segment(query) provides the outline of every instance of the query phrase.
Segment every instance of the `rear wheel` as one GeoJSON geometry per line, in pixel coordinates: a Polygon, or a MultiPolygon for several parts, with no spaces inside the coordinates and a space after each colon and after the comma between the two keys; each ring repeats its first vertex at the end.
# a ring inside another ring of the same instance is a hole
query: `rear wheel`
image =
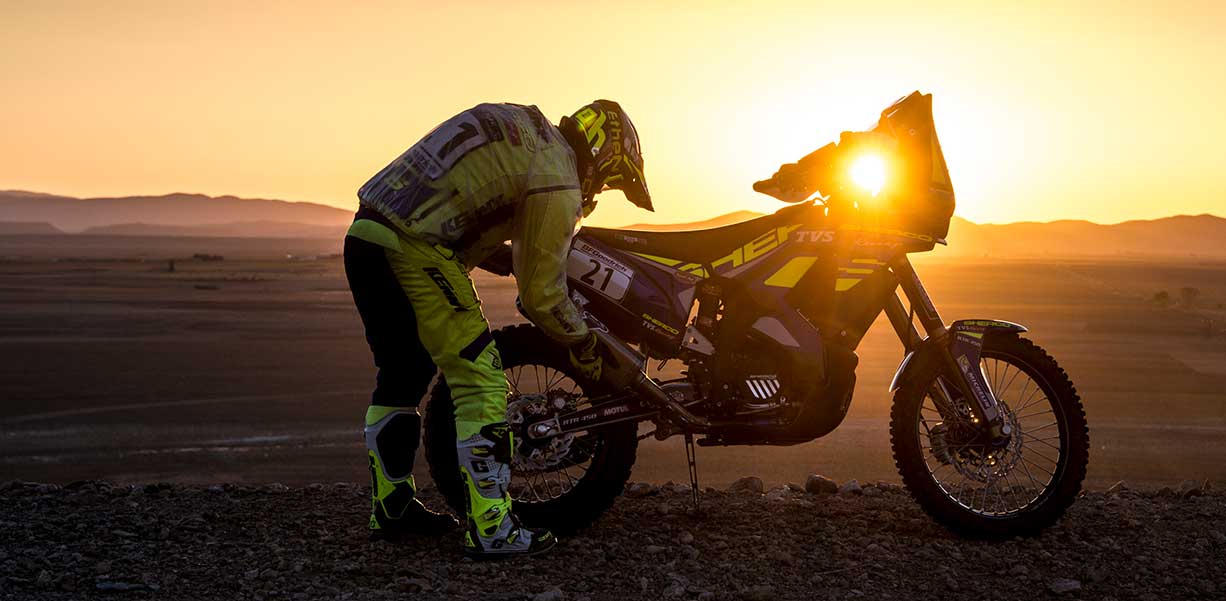
{"type": "MultiPolygon", "coordinates": [[[[516,325],[493,332],[510,388],[506,418],[514,433],[515,450],[512,462],[511,493],[514,511],[525,525],[549,528],[556,533],[569,533],[591,524],[612,505],[630,476],[637,450],[637,425],[633,421],[538,441],[527,438],[522,426],[562,412],[590,407],[589,396],[578,383],[566,351],[532,325],[516,325]]],[[[457,464],[454,406],[446,381],[440,378],[433,390],[425,412],[425,449],[431,477],[450,506],[462,515],[466,511],[464,491],[457,464]]]]}
{"type": "MultiPolygon", "coordinates": [[[[965,537],[994,539],[1033,534],[1058,520],[1077,496],[1088,465],[1089,440],[1084,410],[1073,384],[1052,357],[1032,342],[1014,335],[986,335],[979,364],[1014,433],[1007,444],[994,446],[984,441],[970,421],[965,399],[952,392],[952,404],[938,390],[945,378],[941,361],[929,361],[895,394],[891,423],[891,439],[896,464],[908,490],[925,511],[943,525],[965,537]]],[[[945,390],[956,389],[944,381],[945,390]]]]}

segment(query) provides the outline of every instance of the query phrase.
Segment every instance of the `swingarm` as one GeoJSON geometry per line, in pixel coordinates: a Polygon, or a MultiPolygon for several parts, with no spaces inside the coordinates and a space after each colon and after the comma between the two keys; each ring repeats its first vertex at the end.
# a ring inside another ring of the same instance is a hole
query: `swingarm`
{"type": "MultiPolygon", "coordinates": [[[[656,419],[659,413],[658,407],[644,405],[635,393],[629,390],[625,390],[619,393],[592,400],[590,407],[584,409],[562,413],[546,419],[527,424],[524,430],[529,439],[544,439],[568,433],[590,430],[622,422],[631,421],[639,422],[656,419]]],[[[692,385],[683,380],[662,383],[658,385],[674,402],[683,407],[692,405],[698,402],[693,393],[692,385]]]]}

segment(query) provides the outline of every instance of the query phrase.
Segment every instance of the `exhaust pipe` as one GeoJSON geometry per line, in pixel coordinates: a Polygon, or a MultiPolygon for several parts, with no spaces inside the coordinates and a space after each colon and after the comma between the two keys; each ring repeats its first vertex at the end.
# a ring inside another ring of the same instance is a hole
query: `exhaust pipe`
{"type": "Polygon", "coordinates": [[[637,396],[650,402],[678,423],[700,429],[708,429],[712,424],[705,418],[695,415],[675,400],[657,384],[646,376],[644,368],[647,359],[602,327],[592,327],[593,331],[601,343],[609,352],[614,363],[612,373],[606,377],[606,381],[619,388],[627,388],[637,396]]]}

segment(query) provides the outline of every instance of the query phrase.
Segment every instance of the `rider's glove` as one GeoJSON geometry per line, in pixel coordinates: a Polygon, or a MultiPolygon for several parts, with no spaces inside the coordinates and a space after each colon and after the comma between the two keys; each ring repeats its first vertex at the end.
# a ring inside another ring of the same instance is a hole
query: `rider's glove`
{"type": "Polygon", "coordinates": [[[590,331],[584,339],[570,347],[570,362],[583,377],[593,382],[598,382],[602,379],[603,360],[599,351],[600,344],[595,333],[590,331]]]}

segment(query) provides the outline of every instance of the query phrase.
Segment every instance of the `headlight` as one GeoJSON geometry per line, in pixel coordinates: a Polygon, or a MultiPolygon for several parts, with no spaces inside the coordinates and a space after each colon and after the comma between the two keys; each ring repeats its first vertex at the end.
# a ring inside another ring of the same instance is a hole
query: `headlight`
{"type": "Polygon", "coordinates": [[[875,197],[885,185],[886,177],[886,168],[885,163],[881,157],[875,154],[866,154],[856,159],[852,164],[850,173],[852,182],[875,197]]]}

